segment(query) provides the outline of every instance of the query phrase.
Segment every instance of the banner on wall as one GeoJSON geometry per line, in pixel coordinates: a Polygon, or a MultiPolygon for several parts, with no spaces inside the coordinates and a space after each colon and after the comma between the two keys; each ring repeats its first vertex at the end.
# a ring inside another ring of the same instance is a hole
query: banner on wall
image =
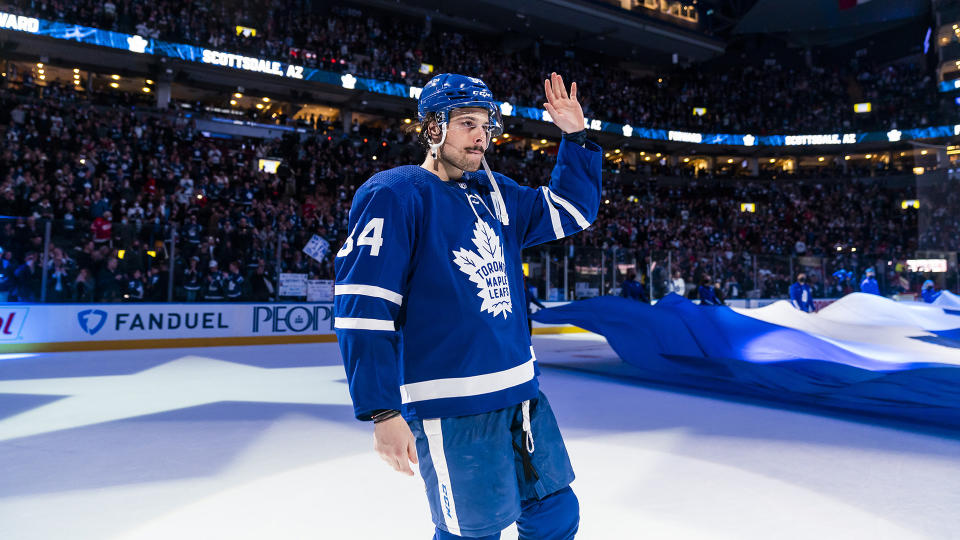
{"type": "Polygon", "coordinates": [[[13,345],[63,343],[86,343],[128,341],[175,341],[203,339],[243,338],[252,343],[259,337],[298,336],[333,336],[333,304],[329,303],[225,304],[55,304],[8,305],[0,308],[0,350],[13,345]]]}

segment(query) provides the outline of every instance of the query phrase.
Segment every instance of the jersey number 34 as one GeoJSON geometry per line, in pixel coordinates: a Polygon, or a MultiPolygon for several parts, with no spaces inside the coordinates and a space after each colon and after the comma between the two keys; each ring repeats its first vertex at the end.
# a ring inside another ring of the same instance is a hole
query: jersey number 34
{"type": "MultiPolygon", "coordinates": [[[[383,230],[383,218],[372,218],[366,224],[356,242],[356,246],[371,245],[370,255],[375,256],[379,255],[380,249],[383,244],[382,234],[383,230]]],[[[353,235],[357,229],[358,225],[353,232],[346,240],[344,244],[338,252],[336,257],[342,257],[346,256],[353,250],[354,244],[353,235]]]]}

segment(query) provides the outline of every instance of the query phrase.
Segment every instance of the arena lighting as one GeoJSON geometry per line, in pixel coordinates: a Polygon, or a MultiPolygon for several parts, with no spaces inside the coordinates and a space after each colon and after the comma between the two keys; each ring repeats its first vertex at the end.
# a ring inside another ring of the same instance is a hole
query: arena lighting
{"type": "Polygon", "coordinates": [[[609,158],[610,157],[610,153],[608,152],[606,152],[605,155],[605,157],[609,158]]]}
{"type": "Polygon", "coordinates": [[[925,170],[925,168],[921,166],[917,166],[912,169],[913,173],[918,176],[924,174],[925,170]]]}
{"type": "Polygon", "coordinates": [[[609,199],[607,199],[603,202],[605,202],[605,204],[610,204],[610,203],[609,199]]]}
{"type": "Polygon", "coordinates": [[[693,107],[692,110],[692,114],[695,116],[704,116],[708,110],[704,107],[693,107]]]}
{"type": "Polygon", "coordinates": [[[147,79],[145,80],[146,84],[150,85],[154,84],[154,81],[149,79],[147,79]]]}
{"type": "Polygon", "coordinates": [[[740,203],[740,211],[743,213],[756,213],[756,203],[740,203]]]}
{"type": "Polygon", "coordinates": [[[261,103],[258,103],[255,105],[257,109],[263,109],[264,107],[265,106],[261,103]]]}
{"type": "Polygon", "coordinates": [[[854,112],[860,114],[864,113],[868,113],[872,111],[872,102],[864,102],[862,103],[858,103],[854,104],[854,112]]]}
{"type": "Polygon", "coordinates": [[[375,156],[372,156],[372,160],[376,161],[377,160],[377,156],[373,155],[375,156]]]}
{"type": "Polygon", "coordinates": [[[769,163],[775,163],[775,158],[770,158],[769,161],[769,163]]]}
{"type": "MultiPolygon", "coordinates": [[[[251,57],[182,44],[168,42],[88,27],[26,17],[16,17],[16,26],[5,25],[4,30],[44,35],[51,38],[138,53],[182,59],[191,57],[196,62],[221,66],[266,75],[334,84],[349,82],[352,88],[401,97],[415,99],[421,89],[400,83],[350,76],[258,57],[251,57]]],[[[628,126],[600,119],[591,119],[590,128],[650,140],[670,140],[716,145],[753,146],[805,146],[878,142],[894,142],[913,139],[928,139],[960,135],[960,124],[878,132],[756,136],[743,134],[693,133],[628,126]]],[[[514,115],[535,120],[543,120],[543,110],[533,107],[512,106],[514,115]]],[[[939,82],[938,87],[941,92],[953,92],[960,89],[960,79],[939,82]]],[[[324,59],[334,64],[345,65],[345,59],[324,59]]],[[[0,23],[4,20],[3,15],[12,20],[8,14],[0,14],[0,23]]],[[[665,83],[665,78],[658,76],[658,82],[665,83]]]]}
{"type": "Polygon", "coordinates": [[[684,159],[683,157],[683,162],[686,163],[690,161],[690,158],[689,157],[685,157],[684,159]]]}
{"type": "Polygon", "coordinates": [[[268,97],[263,97],[262,100],[264,103],[268,103],[270,102],[270,98],[268,97]]]}
{"type": "Polygon", "coordinates": [[[865,157],[867,159],[871,159],[873,157],[872,154],[866,154],[865,157]]]}
{"type": "Polygon", "coordinates": [[[411,124],[412,120],[410,118],[406,118],[403,120],[404,124],[411,124]]]}
{"type": "Polygon", "coordinates": [[[109,84],[111,85],[110,86],[115,89],[119,87],[119,84],[115,82],[113,82],[109,84]]]}
{"type": "Polygon", "coordinates": [[[901,200],[901,209],[906,210],[910,208],[917,209],[920,207],[919,200],[914,199],[910,200],[901,200]]]}
{"type": "Polygon", "coordinates": [[[660,156],[661,158],[661,153],[656,153],[655,156],[659,158],[660,156]]]}
{"type": "Polygon", "coordinates": [[[39,74],[43,74],[45,73],[44,69],[39,69],[37,70],[39,74]]]}
{"type": "Polygon", "coordinates": [[[41,68],[45,65],[42,63],[38,63],[36,64],[38,68],[41,68]]]}
{"type": "Polygon", "coordinates": [[[152,90],[148,87],[145,86],[141,88],[144,93],[150,93],[151,91],[152,90]]]}
{"type": "Polygon", "coordinates": [[[505,133],[503,133],[502,136],[504,139],[508,139],[510,136],[509,134],[505,133]]]}
{"type": "Polygon", "coordinates": [[[926,150],[922,150],[921,153],[921,155],[927,155],[928,153],[928,151],[926,150]]]}
{"type": "Polygon", "coordinates": [[[79,68],[74,68],[73,71],[76,75],[77,74],[80,72],[79,68]]]}
{"type": "Polygon", "coordinates": [[[856,247],[851,247],[851,252],[855,252],[857,251],[856,247]]]}
{"type": "Polygon", "coordinates": [[[621,152],[621,150],[619,149],[615,149],[614,153],[616,154],[620,154],[621,152]]]}
{"type": "Polygon", "coordinates": [[[237,92],[238,93],[234,93],[234,97],[238,99],[243,97],[243,95],[241,93],[237,92]]]}
{"type": "Polygon", "coordinates": [[[840,252],[841,250],[842,252],[842,247],[843,246],[840,245],[836,246],[836,251],[840,252]]]}
{"type": "Polygon", "coordinates": [[[230,100],[230,105],[234,106],[237,105],[237,101],[233,99],[230,100]]]}
{"type": "MultiPolygon", "coordinates": [[[[547,142],[547,140],[545,139],[541,139],[540,142],[540,144],[546,144],[547,142]]],[[[619,153],[619,150],[618,151],[619,153]]]]}
{"type": "Polygon", "coordinates": [[[909,270],[913,272],[928,272],[943,273],[948,271],[947,259],[907,259],[906,264],[909,270]]]}
{"type": "Polygon", "coordinates": [[[847,155],[845,157],[844,155],[844,160],[850,160],[851,158],[851,156],[847,155]]]}
{"type": "Polygon", "coordinates": [[[818,162],[822,162],[826,159],[825,158],[821,156],[819,157],[818,158],[818,162]]]}
{"type": "Polygon", "coordinates": [[[731,158],[730,157],[727,161],[728,164],[732,164],[734,160],[731,158]]]}
{"type": "Polygon", "coordinates": [[[115,80],[119,80],[120,78],[120,76],[115,74],[110,76],[112,77],[111,78],[115,80]]]}

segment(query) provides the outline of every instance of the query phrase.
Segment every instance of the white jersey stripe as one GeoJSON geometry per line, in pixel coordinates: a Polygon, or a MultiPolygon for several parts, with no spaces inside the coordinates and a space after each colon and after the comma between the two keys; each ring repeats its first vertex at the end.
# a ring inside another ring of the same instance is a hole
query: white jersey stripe
{"type": "Polygon", "coordinates": [[[354,329],[371,330],[392,331],[396,330],[394,321],[390,320],[373,319],[365,318],[354,318],[336,317],[335,322],[335,328],[342,329],[354,329]]]}
{"type": "Polygon", "coordinates": [[[550,192],[545,186],[540,189],[544,191],[545,203],[548,209],[552,225],[557,240],[565,237],[563,230],[559,214],[557,210],[550,200],[550,192]]]}
{"type": "Polygon", "coordinates": [[[342,284],[337,284],[335,287],[335,296],[346,295],[359,295],[380,298],[389,301],[398,305],[402,303],[403,296],[390,290],[376,286],[366,285],[342,284]]]}
{"type": "Polygon", "coordinates": [[[453,491],[443,445],[442,425],[440,419],[428,419],[423,421],[423,428],[427,439],[430,457],[437,477],[440,508],[443,515],[448,532],[459,537],[461,533],[455,503],[453,491]]]}
{"type": "Polygon", "coordinates": [[[543,188],[551,199],[557,204],[558,204],[571,215],[582,229],[587,229],[591,224],[571,203],[550,190],[546,187],[543,188]]]}
{"type": "Polygon", "coordinates": [[[534,378],[534,359],[532,358],[525,363],[503,371],[467,377],[438,379],[406,384],[400,386],[401,397],[404,404],[435,399],[474,396],[499,391],[526,383],[534,378]]]}

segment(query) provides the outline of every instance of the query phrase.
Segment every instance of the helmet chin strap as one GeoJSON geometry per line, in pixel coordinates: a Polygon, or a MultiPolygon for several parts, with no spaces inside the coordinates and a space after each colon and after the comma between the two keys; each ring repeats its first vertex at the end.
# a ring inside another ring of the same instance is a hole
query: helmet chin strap
{"type": "Polygon", "coordinates": [[[497,217],[501,222],[505,226],[509,225],[509,216],[507,212],[506,207],[497,182],[488,165],[484,156],[482,156],[481,161],[493,191],[492,196],[494,207],[497,217]]]}

